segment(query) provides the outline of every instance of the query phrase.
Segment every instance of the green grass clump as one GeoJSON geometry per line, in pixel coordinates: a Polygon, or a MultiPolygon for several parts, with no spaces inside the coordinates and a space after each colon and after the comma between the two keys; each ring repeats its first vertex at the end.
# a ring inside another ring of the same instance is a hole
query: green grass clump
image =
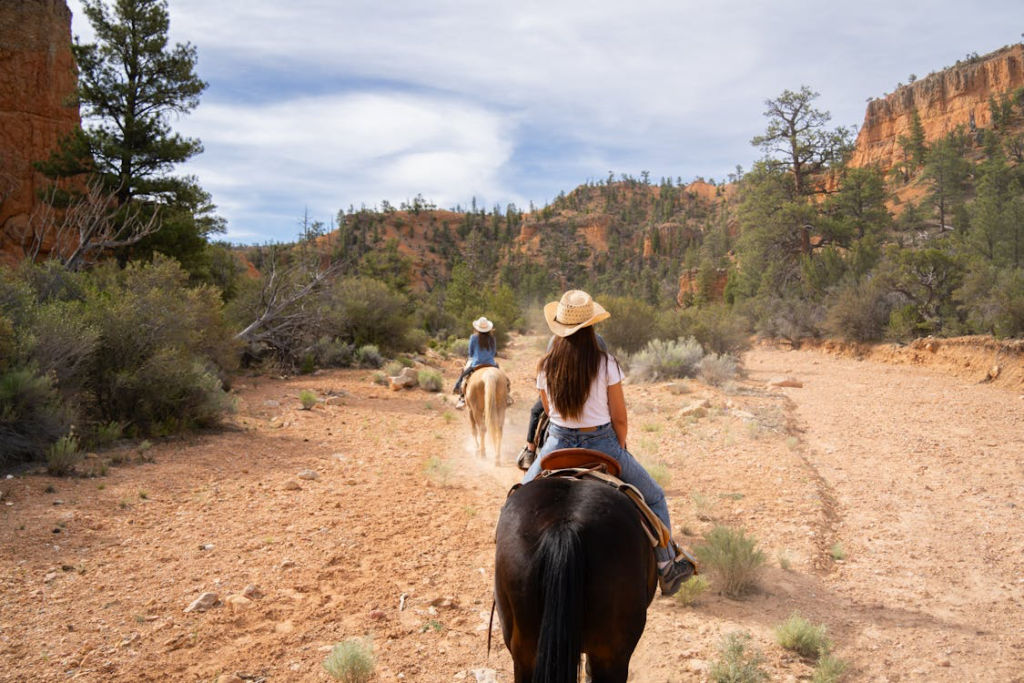
{"type": "Polygon", "coordinates": [[[784,550],[780,550],[777,555],[779,567],[785,571],[790,571],[792,563],[792,559],[788,551],[784,550]]]}
{"type": "Polygon", "coordinates": [[[375,662],[371,643],[355,639],[349,639],[341,643],[335,645],[323,663],[324,669],[335,679],[347,683],[364,683],[373,677],[375,669],[375,662]]]}
{"type": "Polygon", "coordinates": [[[643,432],[657,433],[661,432],[663,426],[659,423],[645,423],[642,427],[643,432]]]}
{"type": "Polygon", "coordinates": [[[93,438],[97,447],[104,447],[112,443],[121,437],[123,433],[123,425],[115,420],[108,423],[99,425],[95,428],[93,438]]]}
{"type": "Polygon", "coordinates": [[[455,413],[449,410],[445,410],[442,416],[445,422],[449,424],[454,420],[456,416],[455,413]]]}
{"type": "Polygon", "coordinates": [[[786,446],[790,451],[794,451],[798,449],[799,445],[799,440],[793,436],[789,436],[785,441],[786,446]]]}
{"type": "Polygon", "coordinates": [[[707,578],[702,575],[697,575],[682,584],[680,590],[675,596],[676,601],[683,606],[692,606],[702,594],[709,588],[710,584],[707,578]]]}
{"type": "Polygon", "coordinates": [[[847,667],[846,662],[831,655],[825,654],[819,658],[812,675],[812,683],[836,683],[840,681],[847,667]]]}
{"type": "Polygon", "coordinates": [[[440,372],[433,370],[421,370],[417,377],[419,386],[426,391],[435,392],[441,391],[443,387],[443,377],[440,372]]]}
{"type": "Polygon", "coordinates": [[[400,375],[405,366],[401,363],[397,361],[389,361],[385,366],[384,371],[386,375],[390,377],[394,377],[400,375]]]}
{"type": "Polygon", "coordinates": [[[709,673],[711,680],[717,683],[759,683],[768,679],[768,674],[760,668],[764,658],[758,649],[750,649],[751,636],[744,632],[732,632],[723,637],[718,649],[719,655],[718,659],[712,663],[709,673]]]}
{"type": "Polygon", "coordinates": [[[780,646],[808,658],[814,658],[828,653],[831,648],[831,643],[826,634],[826,629],[824,625],[816,625],[805,619],[798,614],[793,614],[788,619],[776,626],[775,631],[776,640],[780,646]]]}
{"type": "Polygon", "coordinates": [[[303,410],[310,410],[317,404],[317,397],[314,392],[307,390],[302,390],[299,395],[299,397],[303,410]]]}
{"type": "Polygon", "coordinates": [[[846,559],[846,553],[841,543],[837,542],[838,543],[833,544],[830,550],[830,554],[833,560],[841,561],[846,559]]]}
{"type": "Polygon", "coordinates": [[[47,472],[53,476],[64,476],[73,472],[76,464],[81,461],[83,455],[79,450],[79,443],[77,438],[71,435],[65,435],[60,438],[47,449],[47,472]]]}
{"type": "Polygon", "coordinates": [[[766,555],[757,548],[756,538],[746,536],[744,530],[717,525],[705,535],[705,542],[693,548],[697,556],[723,594],[731,598],[738,598],[752,591],[756,586],[759,571],[766,561],[766,555]]]}
{"type": "Polygon", "coordinates": [[[382,385],[387,385],[387,375],[383,372],[379,371],[375,371],[372,375],[372,380],[375,384],[382,385]]]}

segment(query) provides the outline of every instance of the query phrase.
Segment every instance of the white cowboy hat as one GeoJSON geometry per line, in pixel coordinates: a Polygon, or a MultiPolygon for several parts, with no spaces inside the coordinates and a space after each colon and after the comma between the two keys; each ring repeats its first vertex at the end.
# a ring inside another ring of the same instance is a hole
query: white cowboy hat
{"type": "Polygon", "coordinates": [[[492,322],[485,317],[482,317],[472,322],[473,328],[478,332],[485,333],[490,332],[494,326],[492,322]]]}
{"type": "Polygon", "coordinates": [[[580,290],[570,290],[563,295],[560,301],[547,303],[544,308],[544,314],[548,325],[553,334],[562,337],[566,337],[585,327],[592,325],[607,319],[612,316],[602,306],[593,301],[590,295],[580,290]]]}

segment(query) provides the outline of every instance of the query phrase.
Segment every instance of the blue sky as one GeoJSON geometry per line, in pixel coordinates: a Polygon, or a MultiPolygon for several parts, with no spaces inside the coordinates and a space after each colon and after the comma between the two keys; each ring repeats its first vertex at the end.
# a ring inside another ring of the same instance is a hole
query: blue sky
{"type": "MultiPolygon", "coordinates": [[[[618,174],[722,179],[739,164],[747,168],[758,155],[748,141],[764,130],[763,100],[806,84],[820,92],[819,106],[832,112],[834,124],[856,127],[862,122],[867,98],[889,92],[912,73],[923,76],[975,51],[984,53],[1021,40],[1024,12],[1021,0],[809,2],[795,0],[712,2],[634,0],[630,2],[492,2],[385,0],[170,0],[171,40],[192,42],[199,50],[198,74],[210,84],[197,111],[173,123],[177,130],[202,140],[206,151],[179,169],[198,176],[228,222],[227,240],[244,243],[292,240],[306,207],[312,217],[328,223],[340,208],[409,200],[418,193],[444,207],[470,203],[541,205],[587,180],[618,174]]],[[[88,41],[92,35],[77,0],[71,0],[74,33],[88,41]]]]}

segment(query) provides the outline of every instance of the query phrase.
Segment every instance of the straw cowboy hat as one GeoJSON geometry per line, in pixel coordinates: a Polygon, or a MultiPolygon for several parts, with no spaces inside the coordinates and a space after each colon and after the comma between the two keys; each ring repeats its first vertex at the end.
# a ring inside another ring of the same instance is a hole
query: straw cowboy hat
{"type": "Polygon", "coordinates": [[[482,317],[472,322],[472,326],[477,332],[484,333],[490,332],[494,326],[492,322],[485,317],[482,317]]]}
{"type": "Polygon", "coordinates": [[[595,324],[609,318],[610,314],[600,305],[593,301],[590,295],[580,290],[570,290],[563,295],[560,301],[547,303],[544,308],[544,314],[550,330],[557,336],[566,337],[585,327],[595,324]]]}

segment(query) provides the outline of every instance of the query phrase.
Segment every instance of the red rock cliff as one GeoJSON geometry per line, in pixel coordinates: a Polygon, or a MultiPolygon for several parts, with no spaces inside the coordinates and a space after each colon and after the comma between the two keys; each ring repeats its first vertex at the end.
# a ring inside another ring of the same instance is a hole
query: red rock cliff
{"type": "Polygon", "coordinates": [[[0,262],[14,262],[22,256],[21,243],[30,216],[38,201],[36,191],[43,186],[43,179],[32,168],[32,162],[46,159],[55,147],[60,136],[73,130],[80,122],[77,107],[68,106],[76,85],[75,63],[71,51],[71,13],[64,0],[0,0],[0,262]]]}
{"type": "Polygon", "coordinates": [[[878,164],[883,172],[889,170],[900,155],[897,137],[909,134],[912,112],[916,107],[928,141],[941,138],[961,125],[968,130],[972,114],[978,128],[990,128],[991,118],[988,102],[990,96],[996,96],[1024,85],[1024,46],[1017,44],[934,74],[898,89],[893,93],[869,103],[863,125],[859,132],[851,164],[858,167],[878,164]]]}

